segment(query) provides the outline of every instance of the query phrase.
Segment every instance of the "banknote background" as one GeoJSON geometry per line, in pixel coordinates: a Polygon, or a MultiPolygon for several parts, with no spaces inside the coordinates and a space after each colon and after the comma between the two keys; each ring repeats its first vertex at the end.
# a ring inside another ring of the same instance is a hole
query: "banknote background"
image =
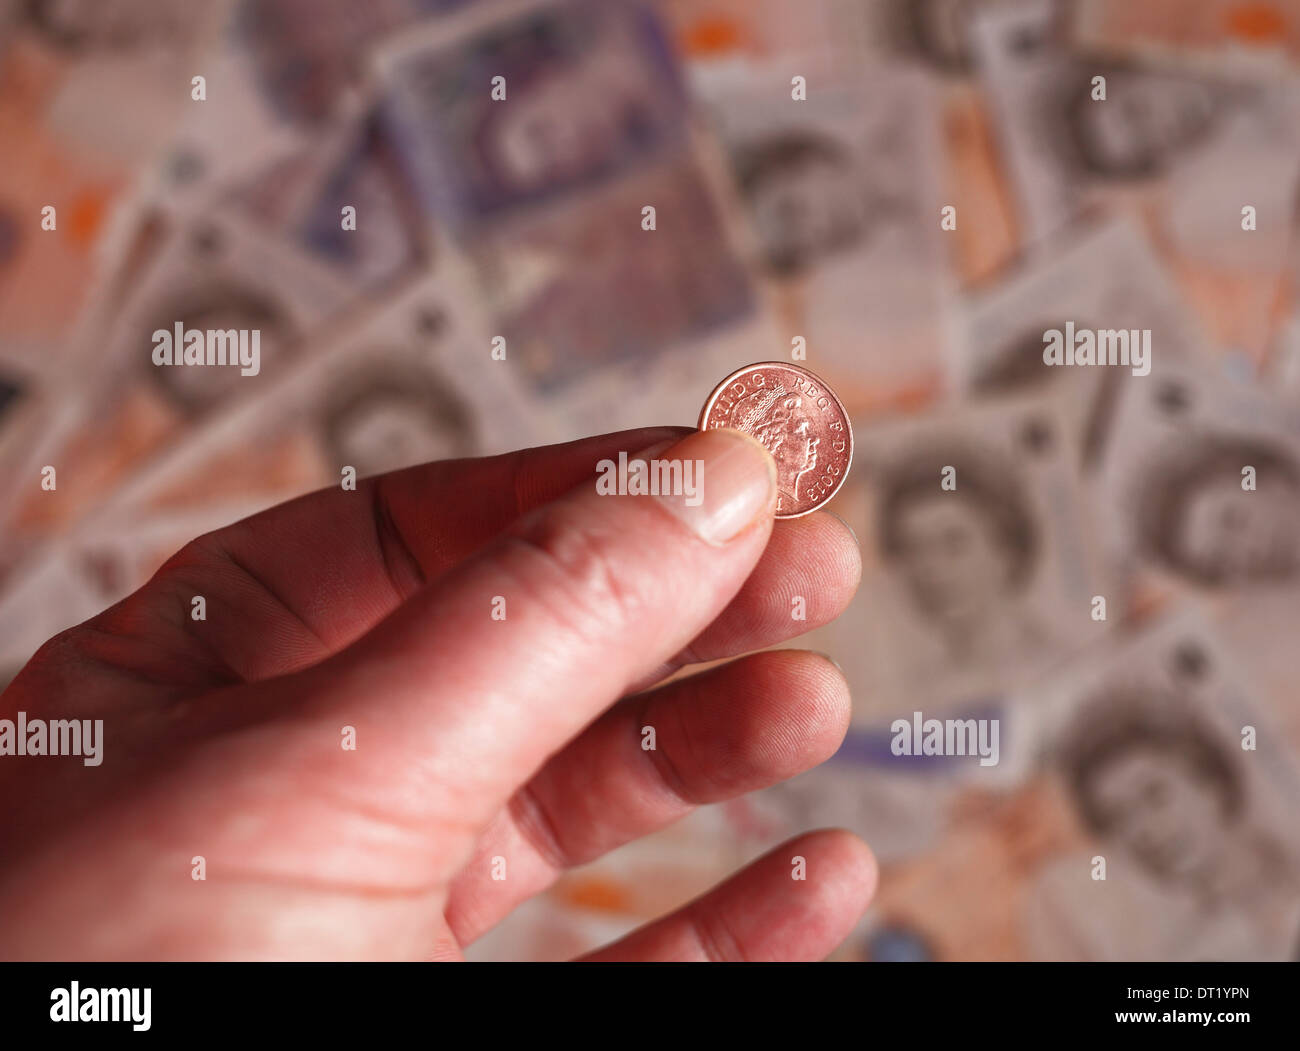
{"type": "Polygon", "coordinates": [[[1292,637],[1300,625],[1300,3],[1295,0],[566,0],[102,0],[0,0],[0,681],[7,681],[45,638],[117,601],[189,538],[338,479],[342,463],[366,473],[640,425],[692,423],[713,383],[744,363],[789,356],[795,339],[855,416],[855,469],[832,505],[862,541],[864,584],[848,613],[795,644],[826,651],[843,666],[856,698],[853,728],[836,758],[788,784],[713,808],[567,876],[470,950],[473,958],[559,958],[589,949],[680,903],[796,830],[837,823],[868,837],[882,864],[878,901],[835,959],[1295,959],[1300,953],[1300,721],[1292,637]],[[175,324],[262,331],[260,375],[154,368],[150,333],[175,324]],[[1152,372],[1043,366],[1043,332],[1070,321],[1080,328],[1151,330],[1152,372]],[[924,716],[1000,720],[1000,761],[891,755],[889,722],[924,716]],[[959,491],[940,497],[934,484],[943,465],[958,467],[959,491]],[[39,228],[44,205],[58,205],[57,232],[39,228]],[[58,465],[57,492],[39,486],[45,464],[58,465]],[[1256,467],[1258,490],[1241,490],[1242,466],[1256,467]],[[1089,97],[1095,75],[1107,77],[1107,101],[1089,97]],[[344,205],[357,208],[356,231],[339,228],[344,205]],[[643,205],[656,206],[656,230],[640,228],[643,205]],[[191,100],[191,77],[202,74],[208,98],[191,100]],[[509,101],[489,100],[499,74],[509,101]]]}

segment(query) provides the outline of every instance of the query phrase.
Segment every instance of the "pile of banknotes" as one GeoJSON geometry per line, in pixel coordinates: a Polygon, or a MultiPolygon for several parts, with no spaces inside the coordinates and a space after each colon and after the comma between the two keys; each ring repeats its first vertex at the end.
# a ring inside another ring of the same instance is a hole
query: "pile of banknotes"
{"type": "Polygon", "coordinates": [[[471,950],[479,958],[558,958],[586,951],[685,900],[799,830],[837,824],[865,836],[881,863],[878,899],[837,959],[1297,959],[1300,951],[1300,718],[1292,637],[1300,618],[1300,0],[206,0],[0,1],[0,681],[7,681],[44,639],[121,599],[189,538],[338,479],[345,463],[361,474],[651,424],[691,424],[716,380],[753,360],[796,360],[825,378],[852,413],[857,447],[849,480],[831,505],[860,537],[865,577],[851,609],[798,641],[840,662],[854,694],[853,728],[834,759],[787,784],[712,808],[566,876],[471,950]],[[191,329],[227,333],[232,364],[190,369],[167,357],[191,329]],[[968,752],[926,748],[930,726],[968,752]]]}

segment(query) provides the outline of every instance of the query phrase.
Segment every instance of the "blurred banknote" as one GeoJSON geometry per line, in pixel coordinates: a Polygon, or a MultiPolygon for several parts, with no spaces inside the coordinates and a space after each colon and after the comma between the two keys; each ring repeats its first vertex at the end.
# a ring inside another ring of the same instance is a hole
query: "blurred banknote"
{"type": "Polygon", "coordinates": [[[557,4],[517,3],[475,7],[464,17],[436,23],[377,52],[376,63],[391,140],[428,212],[455,238],[459,251],[448,263],[463,270],[481,294],[490,332],[500,336],[541,403],[591,431],[611,426],[610,406],[618,404],[625,425],[693,418],[683,391],[688,382],[712,369],[723,375],[777,344],[756,309],[753,285],[736,252],[726,185],[712,158],[691,132],[685,87],[661,20],[646,4],[571,1],[557,4]],[[465,89],[470,84],[496,85],[491,92],[465,89]]]}
{"type": "Polygon", "coordinates": [[[949,344],[953,392],[982,400],[1029,392],[1054,393],[1060,418],[1073,421],[1084,468],[1094,469],[1111,434],[1110,423],[1120,391],[1160,375],[1168,363],[1195,361],[1209,365],[1202,333],[1190,322],[1186,303],[1153,253],[1141,228],[1123,218],[1061,236],[1059,248],[1040,262],[1021,265],[966,299],[959,312],[955,336],[949,344]],[[1132,344],[1150,337],[1148,372],[1136,376],[1132,367],[1062,367],[1046,363],[1045,354],[1052,331],[1065,336],[1069,324],[1075,331],[1111,332],[1132,344]]]}
{"type": "Polygon", "coordinates": [[[783,331],[805,341],[809,363],[827,374],[847,406],[869,410],[915,406],[934,396],[941,362],[939,321],[943,295],[939,184],[939,101],[926,80],[912,69],[884,67],[852,77],[818,77],[812,70],[808,98],[797,101],[786,66],[750,66],[699,79],[702,97],[729,156],[753,233],[751,255],[783,331]]]}
{"type": "Polygon", "coordinates": [[[1249,64],[1300,63],[1300,4],[1293,0],[1199,0],[1192,4],[1171,0],[1143,0],[1138,4],[1125,0],[1076,0],[1073,25],[1075,37],[1084,45],[1119,54],[1155,55],[1208,65],[1213,62],[1249,64]]]}
{"type": "Polygon", "coordinates": [[[1253,387],[1225,382],[1203,372],[1170,365],[1152,384],[1127,386],[1117,401],[1113,429],[1096,483],[1098,522],[1113,562],[1131,572],[1142,567],[1152,575],[1138,578],[1146,585],[1164,590],[1173,587],[1210,596],[1237,589],[1294,588],[1300,568],[1300,545],[1294,525],[1300,512],[1300,405],[1253,387]]]}
{"type": "Polygon", "coordinates": [[[863,541],[864,578],[850,609],[833,623],[810,634],[843,664],[855,697],[854,724],[869,725],[920,709],[938,711],[982,706],[1005,697],[1010,688],[1092,640],[1101,627],[1090,618],[1090,600],[1099,590],[1101,568],[1091,547],[1090,526],[1076,474],[1077,441],[1042,397],[1024,397],[876,427],[856,426],[855,471],[840,507],[863,541]]]}
{"type": "Polygon", "coordinates": [[[1271,308],[1287,260],[1296,177],[1300,170],[1300,94],[1294,77],[1233,78],[1126,60],[1101,59],[1068,51],[1057,7],[1046,0],[1034,0],[984,13],[975,21],[975,36],[1009,160],[1022,199],[1028,238],[1034,242],[1065,226],[1082,212],[1101,206],[1132,209],[1143,216],[1218,343],[1258,360],[1265,355],[1271,331],[1271,308]]]}
{"type": "Polygon", "coordinates": [[[1235,655],[1216,638],[1206,619],[1192,612],[1166,619],[1115,648],[1093,653],[1022,698],[1036,714],[1037,771],[1012,794],[974,806],[936,848],[886,867],[880,894],[863,926],[839,953],[844,959],[1293,960],[1300,951],[1300,873],[1292,812],[1300,785],[1287,744],[1254,702],[1235,655]]]}
{"type": "Polygon", "coordinates": [[[87,338],[80,385],[72,392],[60,387],[46,395],[60,407],[24,454],[27,470],[38,470],[41,464],[64,464],[72,476],[53,500],[24,488],[0,506],[0,515],[16,531],[62,531],[114,492],[137,469],[174,443],[193,421],[213,412],[219,405],[288,374],[294,356],[311,348],[302,338],[310,326],[346,302],[345,285],[282,242],[269,240],[245,224],[213,218],[168,231],[120,303],[108,304],[87,338]]]}

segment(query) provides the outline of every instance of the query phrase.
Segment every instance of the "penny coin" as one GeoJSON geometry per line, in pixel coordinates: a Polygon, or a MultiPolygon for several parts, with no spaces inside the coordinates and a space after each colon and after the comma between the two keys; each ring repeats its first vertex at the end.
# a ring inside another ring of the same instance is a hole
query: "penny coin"
{"type": "Polygon", "coordinates": [[[778,467],[777,518],[793,518],[808,514],[828,502],[840,488],[849,472],[853,451],[853,439],[848,415],[836,395],[815,374],[799,366],[780,362],[761,362],[744,367],[722,380],[709,396],[697,423],[700,430],[727,428],[739,430],[757,439],[772,455],[778,467]]]}

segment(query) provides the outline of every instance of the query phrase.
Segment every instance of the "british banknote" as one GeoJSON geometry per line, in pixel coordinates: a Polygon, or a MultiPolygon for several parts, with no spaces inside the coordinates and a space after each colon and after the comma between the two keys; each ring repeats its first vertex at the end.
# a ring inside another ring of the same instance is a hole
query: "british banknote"
{"type": "Polygon", "coordinates": [[[1135,581],[1136,590],[1154,595],[1189,592],[1209,598],[1239,590],[1294,588],[1300,560],[1293,523],[1300,504],[1300,412],[1294,402],[1251,385],[1228,382],[1188,366],[1169,366],[1149,384],[1129,384],[1118,397],[1111,433],[1093,492],[1098,525],[1111,559],[1135,581]]]}
{"type": "Polygon", "coordinates": [[[1075,39],[1086,46],[1118,55],[1154,56],[1205,68],[1237,67],[1253,70],[1300,62],[1300,5],[1293,0],[1266,0],[1246,4],[1225,0],[1204,0],[1190,5],[1170,0],[1146,0],[1142,3],[1129,3],[1124,0],[1076,0],[1071,27],[1075,39]]]}
{"type": "Polygon", "coordinates": [[[808,69],[806,99],[785,64],[751,65],[697,78],[700,97],[729,157],[752,234],[748,253],[788,344],[800,339],[810,366],[825,372],[851,410],[880,411],[922,404],[936,393],[941,357],[941,315],[950,289],[942,277],[945,246],[941,229],[939,101],[926,80],[913,69],[884,66],[850,77],[808,69]]]}
{"type": "Polygon", "coordinates": [[[867,916],[835,958],[867,960],[1294,960],[1300,931],[1300,873],[1294,824],[1287,816],[1299,798],[1294,743],[1258,704],[1247,672],[1252,654],[1227,647],[1203,613],[1191,608],[1148,623],[1116,644],[1095,651],[1023,694],[1020,700],[1031,723],[1035,765],[1024,781],[996,798],[968,791],[944,837],[924,851],[889,862],[882,870],[881,891],[867,916]]]}
{"type": "Polygon", "coordinates": [[[1038,242],[1091,210],[1126,210],[1142,217],[1217,346],[1257,363],[1265,356],[1272,331],[1272,308],[1289,250],[1295,182],[1300,169],[1300,98],[1294,76],[1248,77],[1206,73],[1127,59],[1118,60],[1070,50],[1060,9],[1046,0],[1031,1],[987,11],[975,18],[974,33],[984,79],[996,109],[1004,148],[1018,188],[1028,242],[1038,242]]]}
{"type": "Polygon", "coordinates": [[[12,481],[0,503],[0,519],[12,534],[61,532],[103,501],[155,455],[172,447],[192,422],[256,388],[288,375],[295,357],[312,349],[303,337],[312,324],[347,304],[347,285],[284,242],[265,238],[260,232],[229,217],[213,217],[194,224],[142,232],[142,239],[157,241],[139,249],[141,261],[121,287],[122,301],[110,301],[82,327],[87,346],[78,352],[79,370],[76,384],[54,386],[44,392],[47,409],[42,428],[5,463],[12,481]],[[65,486],[50,493],[38,485],[42,466],[64,467],[65,486]],[[186,363],[185,353],[196,341],[199,352],[186,363]]]}
{"type": "Polygon", "coordinates": [[[1202,332],[1190,318],[1188,304],[1151,247],[1142,226],[1123,216],[1060,234],[1051,252],[1039,262],[1026,261],[961,300],[948,348],[950,389],[955,398],[992,399],[1029,391],[1047,392],[1055,396],[1059,417],[1074,421],[1083,470],[1090,472],[1099,464],[1112,431],[1111,423],[1120,395],[1127,387],[1144,384],[1161,375],[1166,365],[1191,362],[1218,371],[1202,332]],[[1068,323],[1077,331],[1124,333],[1128,341],[1150,339],[1150,361],[1146,375],[1135,375],[1132,367],[1054,365],[1046,357],[1052,332],[1064,334],[1068,323]]]}

